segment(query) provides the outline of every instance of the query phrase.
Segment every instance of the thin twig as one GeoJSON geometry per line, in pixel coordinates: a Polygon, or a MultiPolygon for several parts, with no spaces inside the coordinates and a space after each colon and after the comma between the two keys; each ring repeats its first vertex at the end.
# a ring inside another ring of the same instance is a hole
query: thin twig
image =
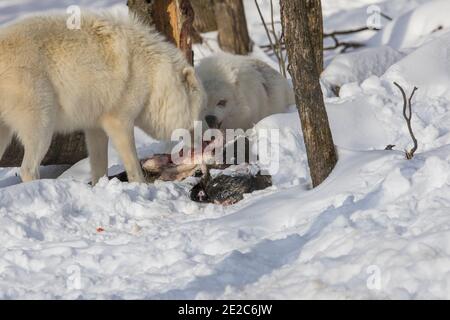
{"type": "Polygon", "coordinates": [[[405,90],[396,82],[394,82],[394,85],[401,91],[403,98],[404,103],[403,108],[403,115],[407,123],[407,125],[409,132],[414,144],[413,148],[409,151],[405,150],[406,156],[408,160],[412,159],[414,157],[414,153],[416,152],[418,147],[418,143],[416,138],[413,132],[411,123],[412,115],[412,99],[418,88],[416,87],[415,86],[408,100],[407,98],[405,90]]]}
{"type": "Polygon", "coordinates": [[[276,32],[274,14],[274,9],[273,0],[270,0],[271,12],[271,20],[272,32],[275,40],[275,44],[277,49],[279,58],[280,70],[283,76],[286,78],[286,69],[282,46],[280,42],[281,42],[276,32]]]}
{"type": "Polygon", "coordinates": [[[334,46],[326,47],[324,49],[325,51],[337,49],[337,48],[342,47],[341,53],[345,53],[348,49],[353,48],[360,48],[366,46],[362,43],[354,42],[343,42],[335,41],[335,45],[334,46]]]}
{"type": "Polygon", "coordinates": [[[388,16],[389,15],[382,13],[384,12],[380,12],[380,16],[384,18],[389,21],[392,21],[393,19],[392,17],[388,16]]]}
{"type": "Polygon", "coordinates": [[[258,12],[261,20],[263,24],[266,34],[270,43],[270,45],[274,52],[276,53],[277,59],[279,59],[279,57],[277,53],[276,52],[275,47],[268,28],[263,15],[261,11],[260,7],[257,1],[258,0],[254,0],[258,12]]]}
{"type": "Polygon", "coordinates": [[[257,0],[255,0],[255,4],[262,23],[264,27],[266,34],[270,44],[270,48],[278,61],[280,73],[285,77],[287,76],[286,67],[286,58],[283,53],[284,47],[281,41],[281,37],[277,37],[275,26],[274,13],[273,0],[270,1],[271,9],[271,16],[272,36],[267,24],[265,20],[260,7],[257,0]],[[272,39],[273,35],[274,39],[272,39]]]}

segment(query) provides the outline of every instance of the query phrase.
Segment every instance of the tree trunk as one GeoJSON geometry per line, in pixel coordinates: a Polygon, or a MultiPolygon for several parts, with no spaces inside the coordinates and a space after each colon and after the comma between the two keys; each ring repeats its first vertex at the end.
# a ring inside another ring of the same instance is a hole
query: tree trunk
{"type": "MultiPolygon", "coordinates": [[[[320,0],[280,0],[282,21],[288,55],[290,63],[289,71],[293,79],[297,105],[299,110],[313,186],[317,186],[325,180],[333,169],[337,161],[337,156],[330,128],[319,81],[319,77],[316,47],[314,45],[318,39],[311,39],[314,35],[309,27],[310,19],[307,12],[307,1],[316,1],[315,6],[320,6],[320,0]]],[[[312,20],[322,23],[317,17],[312,20]]]]}
{"type": "Polygon", "coordinates": [[[176,45],[184,54],[189,62],[193,65],[193,56],[192,45],[194,32],[193,28],[194,18],[194,11],[189,0],[128,0],[127,4],[131,12],[132,12],[146,24],[155,26],[158,31],[166,36],[168,40],[176,45]]]}
{"type": "MultiPolygon", "coordinates": [[[[77,132],[69,135],[55,135],[52,141],[52,143],[46,155],[41,164],[44,165],[61,165],[66,164],[70,165],[74,164],[88,156],[83,132],[77,132]]],[[[0,163],[0,167],[20,167],[24,153],[24,150],[21,144],[17,139],[13,139],[11,144],[5,153],[0,163]]]]}
{"type": "Polygon", "coordinates": [[[148,0],[150,1],[142,0],[128,0],[127,3],[128,8],[129,6],[129,11],[136,15],[144,24],[148,25],[152,25],[153,23],[153,4],[154,0],[148,0]]]}
{"type": "Polygon", "coordinates": [[[191,4],[194,10],[195,14],[194,27],[197,32],[203,33],[207,32],[216,31],[218,27],[214,10],[214,0],[191,0],[191,4]]]}
{"type": "Polygon", "coordinates": [[[218,37],[218,41],[221,49],[234,54],[247,55],[252,51],[253,44],[249,36],[244,8],[242,0],[215,0],[215,13],[219,32],[218,37]]]}
{"type": "Polygon", "coordinates": [[[316,58],[316,62],[318,69],[319,76],[323,70],[323,21],[321,1],[315,0],[306,0],[307,11],[308,19],[308,24],[311,35],[312,43],[316,58]]]}

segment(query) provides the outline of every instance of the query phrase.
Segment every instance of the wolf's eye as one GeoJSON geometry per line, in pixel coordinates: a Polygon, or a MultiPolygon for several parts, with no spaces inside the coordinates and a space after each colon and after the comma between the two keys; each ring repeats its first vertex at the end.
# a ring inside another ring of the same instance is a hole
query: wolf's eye
{"type": "Polygon", "coordinates": [[[226,107],[227,103],[227,100],[220,100],[217,105],[218,106],[223,108],[226,107]]]}

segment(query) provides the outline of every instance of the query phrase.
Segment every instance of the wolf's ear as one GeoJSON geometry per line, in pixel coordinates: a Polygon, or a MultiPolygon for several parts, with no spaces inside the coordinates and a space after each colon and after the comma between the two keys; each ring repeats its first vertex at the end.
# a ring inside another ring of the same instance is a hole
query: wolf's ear
{"type": "Polygon", "coordinates": [[[189,88],[193,89],[197,89],[198,87],[198,82],[196,77],[194,68],[192,67],[185,67],[183,70],[183,79],[189,88]]]}

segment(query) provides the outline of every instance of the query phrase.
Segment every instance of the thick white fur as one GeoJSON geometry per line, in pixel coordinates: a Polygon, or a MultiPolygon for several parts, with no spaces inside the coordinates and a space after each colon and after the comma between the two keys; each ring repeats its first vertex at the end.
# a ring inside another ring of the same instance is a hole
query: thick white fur
{"type": "Polygon", "coordinates": [[[164,40],[156,31],[141,24],[133,18],[116,18],[85,12],[82,16],[81,30],[69,30],[66,25],[67,16],[61,15],[33,17],[0,30],[0,159],[11,139],[12,134],[16,134],[24,145],[25,153],[21,169],[22,181],[39,179],[39,165],[47,151],[53,134],[57,132],[67,133],[77,130],[85,130],[91,163],[93,184],[107,172],[107,144],[109,136],[122,159],[130,181],[143,181],[143,176],[137,156],[133,132],[135,124],[156,139],[169,139],[173,130],[180,128],[191,129],[206,103],[206,94],[194,71],[177,48],[164,40]]]}
{"type": "Polygon", "coordinates": [[[253,58],[228,54],[220,54],[202,60],[196,71],[204,86],[208,96],[208,105],[202,116],[212,115],[216,116],[223,129],[235,129],[239,128],[247,130],[262,119],[272,114],[284,112],[289,105],[295,104],[294,93],[287,80],[265,63],[253,58]],[[226,106],[217,105],[223,100],[227,100],[226,106]]]}

